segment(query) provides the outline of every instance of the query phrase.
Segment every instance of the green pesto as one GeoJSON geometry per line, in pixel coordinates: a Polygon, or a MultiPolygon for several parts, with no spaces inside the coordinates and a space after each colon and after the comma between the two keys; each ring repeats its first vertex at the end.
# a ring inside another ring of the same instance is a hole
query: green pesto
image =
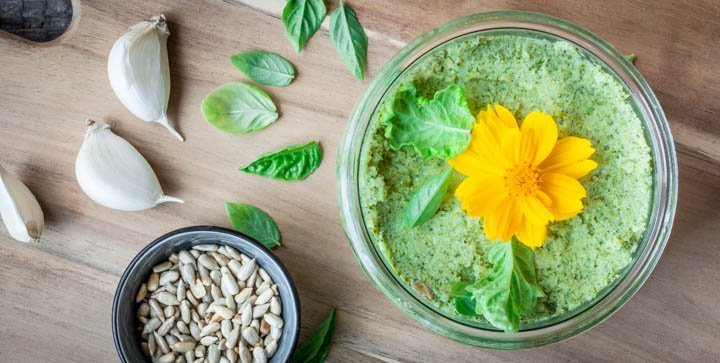
{"type": "MultiPolygon", "coordinates": [[[[566,221],[550,223],[545,245],[535,251],[538,281],[547,297],[540,299],[534,312],[524,321],[538,321],[563,314],[595,298],[601,290],[612,284],[631,262],[645,228],[652,194],[652,173],[650,149],[628,92],[620,82],[569,42],[505,35],[460,38],[435,50],[416,63],[401,79],[401,84],[414,83],[419,95],[429,97],[453,82],[465,89],[471,110],[475,114],[488,104],[501,104],[513,111],[518,119],[537,109],[552,115],[558,123],[560,137],[571,135],[588,138],[597,151],[591,158],[599,163],[599,167],[581,181],[588,191],[583,214],[566,221]]],[[[449,293],[455,283],[462,280],[472,282],[491,271],[486,256],[492,243],[485,238],[481,220],[466,216],[452,192],[464,177],[457,173],[437,214],[422,225],[409,229],[403,224],[402,211],[413,191],[430,177],[441,171],[445,162],[434,158],[421,159],[410,147],[393,152],[384,137],[381,110],[371,122],[368,136],[362,150],[360,173],[360,198],[365,221],[373,240],[394,270],[410,287],[425,284],[434,296],[429,303],[447,314],[456,315],[449,293]]]]}

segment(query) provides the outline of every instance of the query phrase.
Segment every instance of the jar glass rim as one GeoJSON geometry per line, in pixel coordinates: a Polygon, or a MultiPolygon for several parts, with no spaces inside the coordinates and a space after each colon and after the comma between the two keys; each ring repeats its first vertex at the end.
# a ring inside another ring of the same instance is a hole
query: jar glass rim
{"type": "Polygon", "coordinates": [[[646,280],[662,253],[670,233],[675,212],[677,196],[677,166],[674,145],[667,121],[658,101],[648,84],[639,72],[624,56],[608,43],[593,33],[573,23],[543,14],[519,11],[503,11],[477,14],[455,20],[428,31],[404,47],[384,66],[365,91],[354,109],[339,151],[337,168],[338,190],[342,221],[356,257],[368,277],[389,299],[422,324],[442,335],[465,343],[499,349],[514,349],[542,345],[574,336],[600,323],[627,302],[646,280]],[[361,212],[358,179],[362,144],[369,124],[382,100],[398,78],[415,62],[433,49],[459,37],[500,29],[509,29],[539,32],[571,42],[600,61],[602,65],[624,83],[641,118],[653,158],[653,187],[652,204],[644,239],[633,263],[625,269],[628,271],[594,300],[560,319],[550,319],[515,333],[509,333],[472,326],[438,312],[405,288],[389,270],[367,232],[361,212]]]}

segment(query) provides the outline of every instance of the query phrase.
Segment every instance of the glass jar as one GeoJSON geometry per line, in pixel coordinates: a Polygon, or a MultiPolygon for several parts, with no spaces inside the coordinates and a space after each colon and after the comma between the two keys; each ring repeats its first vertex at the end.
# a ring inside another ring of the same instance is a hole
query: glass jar
{"type": "Polygon", "coordinates": [[[477,14],[453,21],[426,32],[405,47],[384,66],[361,97],[352,114],[338,156],[337,175],[339,199],[343,224],[357,259],[370,280],[399,308],[430,329],[444,336],[464,343],[498,349],[516,349],[544,345],[577,335],[600,323],[627,302],[647,279],[661,255],[669,236],[675,212],[677,196],[677,164],[673,141],[666,119],[656,97],[645,80],[634,66],[610,44],[582,27],[564,20],[542,14],[516,11],[503,11],[477,14]],[[500,31],[504,34],[528,35],[553,40],[564,40],[574,44],[624,84],[632,99],[632,103],[642,121],[646,139],[651,149],[653,173],[652,203],[645,232],[639,243],[633,262],[622,271],[614,283],[604,289],[596,298],[565,314],[543,321],[522,325],[518,333],[504,333],[487,324],[455,316],[450,316],[429,305],[412,289],[406,286],[386,262],[367,231],[360,204],[359,179],[360,158],[364,140],[368,135],[368,127],[385,95],[414,63],[437,47],[460,37],[500,31]]]}

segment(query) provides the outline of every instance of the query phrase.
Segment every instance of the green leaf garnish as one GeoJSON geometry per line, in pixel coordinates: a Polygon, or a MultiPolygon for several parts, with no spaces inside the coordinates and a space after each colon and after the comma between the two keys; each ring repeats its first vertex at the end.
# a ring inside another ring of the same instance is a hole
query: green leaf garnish
{"type": "Polygon", "coordinates": [[[247,165],[239,169],[244,172],[284,180],[304,180],[318,168],[322,160],[322,151],[317,141],[313,141],[303,145],[295,145],[262,155],[258,159],[247,165]]]}
{"type": "Polygon", "coordinates": [[[364,72],[366,65],[368,39],[353,10],[340,1],[340,5],[330,14],[330,37],[338,53],[346,66],[357,79],[362,80],[364,77],[364,72]]]}
{"type": "Polygon", "coordinates": [[[258,208],[248,204],[240,203],[225,202],[226,213],[234,229],[251,237],[257,240],[269,248],[274,248],[281,245],[281,237],[276,223],[267,213],[258,208]]]}
{"type": "Polygon", "coordinates": [[[429,179],[424,183],[414,192],[404,208],[403,215],[404,224],[408,227],[414,227],[423,223],[432,217],[438,210],[448,189],[453,171],[452,167],[447,169],[429,179]]]}
{"type": "Polygon", "coordinates": [[[387,109],[391,112],[382,119],[386,125],[385,136],[389,140],[391,148],[395,150],[405,146],[412,146],[421,157],[428,157],[432,156],[444,159],[452,158],[465,150],[470,142],[470,131],[474,125],[475,119],[469,109],[465,93],[459,86],[453,84],[433,95],[433,99],[428,99],[416,96],[416,89],[411,86],[398,91],[387,109]]]}
{"type": "Polygon", "coordinates": [[[300,348],[296,350],[290,361],[296,363],[316,363],[323,362],[326,358],[329,352],[336,323],[336,310],[335,307],[300,348]]]}
{"type": "Polygon", "coordinates": [[[465,282],[459,282],[453,286],[453,288],[450,294],[450,297],[454,298],[454,304],[457,311],[459,313],[466,316],[477,316],[476,308],[476,304],[475,300],[470,292],[466,288],[472,284],[465,282]]]}
{"type": "Polygon", "coordinates": [[[278,116],[276,107],[272,100],[265,92],[254,86],[238,82],[232,82],[219,87],[210,93],[202,102],[201,110],[206,120],[212,125],[225,132],[235,134],[243,134],[262,129],[277,120],[278,116]]]}
{"type": "Polygon", "coordinates": [[[296,52],[300,52],[305,44],[310,38],[319,28],[326,14],[326,8],[323,0],[288,0],[284,8],[282,18],[286,31],[292,45],[296,52]]]}
{"type": "Polygon", "coordinates": [[[236,54],[230,57],[231,63],[253,81],[261,85],[283,87],[289,85],[295,77],[295,70],[292,64],[284,58],[274,53],[262,51],[249,51],[236,54]]]}
{"type": "Polygon", "coordinates": [[[512,239],[512,242],[498,242],[490,249],[489,260],[494,265],[490,274],[474,284],[466,288],[474,297],[476,304],[476,312],[483,315],[492,325],[507,332],[518,332],[520,323],[520,317],[531,311],[536,305],[538,298],[545,296],[536,281],[536,274],[533,250],[512,239]]]}
{"type": "Polygon", "coordinates": [[[631,53],[624,56],[627,61],[633,64],[634,64],[636,59],[636,55],[631,53]]]}

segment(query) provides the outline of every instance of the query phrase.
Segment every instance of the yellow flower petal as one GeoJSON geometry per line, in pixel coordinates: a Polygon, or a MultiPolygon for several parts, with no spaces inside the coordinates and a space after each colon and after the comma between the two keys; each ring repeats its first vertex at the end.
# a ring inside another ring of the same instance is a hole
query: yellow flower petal
{"type": "Polygon", "coordinates": [[[587,195],[583,186],[576,180],[565,175],[552,173],[544,175],[542,189],[552,201],[550,208],[554,216],[554,220],[559,221],[568,219],[573,217],[581,212],[583,207],[581,200],[587,195]]]}
{"type": "Polygon", "coordinates": [[[501,144],[501,150],[506,159],[512,164],[516,164],[520,162],[519,145],[520,147],[521,134],[518,129],[508,129],[504,134],[501,144]]]}
{"type": "Polygon", "coordinates": [[[520,154],[521,160],[531,163],[533,165],[539,165],[551,152],[556,144],[558,132],[556,123],[552,117],[540,111],[532,111],[524,120],[521,126],[522,138],[521,136],[520,154]]]}
{"type": "Polygon", "coordinates": [[[528,196],[524,197],[519,197],[518,200],[522,209],[524,215],[530,223],[540,225],[544,225],[554,218],[553,213],[537,198],[533,196],[528,196]]]}
{"type": "Polygon", "coordinates": [[[480,177],[493,176],[502,177],[504,170],[491,163],[489,163],[480,158],[473,150],[467,150],[466,151],[451,159],[447,160],[448,164],[452,166],[457,171],[466,176],[475,176],[480,177]]]}
{"type": "Polygon", "coordinates": [[[591,160],[587,160],[595,151],[589,140],[583,138],[573,137],[566,137],[557,141],[556,145],[548,157],[541,163],[540,167],[543,172],[564,174],[574,178],[579,178],[586,175],[597,167],[597,163],[591,160]]]}
{"type": "Polygon", "coordinates": [[[531,248],[538,247],[542,246],[546,237],[547,231],[547,225],[539,225],[533,224],[527,221],[528,220],[523,220],[519,229],[517,230],[515,235],[520,242],[531,248]]]}
{"type": "Polygon", "coordinates": [[[464,180],[455,191],[455,194],[462,203],[462,207],[471,217],[482,217],[493,213],[498,205],[507,198],[507,191],[501,179],[495,178],[490,178],[482,179],[473,177],[469,177],[464,180]]]}
{"type": "Polygon", "coordinates": [[[487,111],[481,111],[478,115],[478,121],[484,121],[488,126],[493,135],[498,142],[501,143],[503,139],[503,135],[509,130],[519,130],[517,122],[513,114],[506,108],[500,105],[493,105],[495,106],[487,105],[487,111]]]}
{"type": "Polygon", "coordinates": [[[472,133],[472,139],[469,151],[474,151],[482,161],[501,169],[504,169],[509,166],[509,162],[505,158],[502,153],[499,144],[488,127],[484,122],[477,122],[474,127],[472,133]]]}
{"type": "Polygon", "coordinates": [[[522,212],[515,198],[509,197],[497,205],[498,206],[493,213],[484,218],[485,228],[485,233],[489,239],[494,240],[509,241],[522,222],[522,212]]]}

